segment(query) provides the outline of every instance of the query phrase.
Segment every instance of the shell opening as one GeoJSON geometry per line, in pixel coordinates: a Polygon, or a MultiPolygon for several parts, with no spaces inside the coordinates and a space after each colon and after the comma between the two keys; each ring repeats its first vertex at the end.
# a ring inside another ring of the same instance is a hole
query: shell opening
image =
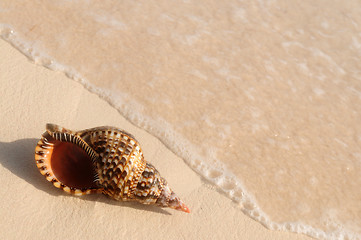
{"type": "Polygon", "coordinates": [[[92,162],[91,158],[87,155],[85,151],[73,143],[57,141],[58,140],[50,140],[49,142],[53,144],[53,150],[49,160],[50,160],[50,166],[56,178],[62,183],[72,188],[83,189],[94,188],[98,187],[94,181],[96,174],[92,162]]]}

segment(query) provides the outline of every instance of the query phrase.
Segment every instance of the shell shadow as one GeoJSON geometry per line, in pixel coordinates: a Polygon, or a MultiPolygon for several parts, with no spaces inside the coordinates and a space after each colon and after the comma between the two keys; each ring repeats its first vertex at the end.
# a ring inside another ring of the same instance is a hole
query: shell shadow
{"type": "MultiPolygon", "coordinates": [[[[11,142],[0,142],[0,164],[7,169],[20,178],[24,179],[26,182],[43,191],[54,196],[62,196],[80,198],[69,194],[68,194],[61,190],[56,188],[42,176],[36,166],[34,158],[34,152],[38,139],[32,138],[25,139],[22,139],[11,142]]],[[[131,207],[140,210],[153,212],[167,215],[171,215],[169,212],[161,208],[155,206],[143,205],[136,202],[126,202],[116,201],[100,194],[93,194],[80,197],[82,199],[88,201],[95,201],[122,207],[131,207]]]]}
{"type": "Polygon", "coordinates": [[[35,164],[34,155],[34,150],[37,143],[38,139],[31,138],[33,139],[25,139],[17,140],[13,142],[0,142],[0,164],[9,170],[15,175],[36,187],[36,188],[55,196],[62,195],[62,193],[55,188],[44,179],[37,168],[35,164]]]}

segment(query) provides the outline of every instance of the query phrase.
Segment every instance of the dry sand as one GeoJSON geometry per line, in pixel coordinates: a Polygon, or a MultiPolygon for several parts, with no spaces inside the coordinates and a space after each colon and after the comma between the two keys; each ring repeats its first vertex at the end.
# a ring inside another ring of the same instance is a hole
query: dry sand
{"type": "Polygon", "coordinates": [[[0,147],[0,239],[7,239],[211,239],[311,239],[303,235],[269,230],[243,213],[240,207],[203,180],[185,164],[183,160],[172,153],[156,138],[131,124],[106,102],[86,90],[79,84],[69,79],[62,73],[52,71],[32,63],[5,41],[0,40],[0,83],[1,93],[0,110],[1,114],[0,147]],[[38,171],[34,162],[34,148],[48,121],[72,129],[81,129],[104,125],[112,125],[126,130],[135,135],[140,142],[147,160],[155,165],[176,192],[187,204],[191,210],[191,214],[134,203],[117,202],[100,195],[77,197],[71,196],[53,187],[38,171]]]}

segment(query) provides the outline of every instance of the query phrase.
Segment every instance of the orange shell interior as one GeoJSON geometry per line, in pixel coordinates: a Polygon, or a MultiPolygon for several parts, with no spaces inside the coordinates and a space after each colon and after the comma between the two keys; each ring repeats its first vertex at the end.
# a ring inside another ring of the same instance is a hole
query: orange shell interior
{"type": "Polygon", "coordinates": [[[95,177],[95,173],[93,165],[90,157],[86,154],[84,150],[72,143],[56,141],[57,140],[53,141],[54,147],[52,153],[49,158],[50,164],[54,174],[58,180],[68,186],[81,189],[88,188],[95,188],[96,186],[94,181],[95,177]]]}
{"type": "Polygon", "coordinates": [[[67,142],[63,142],[53,139],[47,138],[47,143],[41,139],[36,148],[35,160],[41,173],[46,176],[47,180],[53,182],[54,186],[61,188],[66,191],[72,193],[79,193],[79,189],[83,194],[90,193],[87,189],[97,189],[98,187],[94,180],[96,175],[91,158],[87,155],[85,151],[75,144],[67,142]]]}

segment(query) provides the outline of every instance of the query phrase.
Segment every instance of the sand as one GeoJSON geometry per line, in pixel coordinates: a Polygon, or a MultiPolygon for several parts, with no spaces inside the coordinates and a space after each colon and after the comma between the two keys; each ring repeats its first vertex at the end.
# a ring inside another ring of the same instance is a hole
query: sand
{"type": "Polygon", "coordinates": [[[201,178],[185,164],[183,160],[171,152],[156,138],[131,124],[106,102],[83,88],[80,84],[66,77],[63,73],[55,72],[34,64],[5,41],[0,40],[0,83],[1,93],[0,110],[1,114],[0,147],[0,209],[0,239],[167,239],[311,239],[303,235],[269,230],[244,214],[239,206],[201,178]],[[134,203],[117,202],[100,195],[93,195],[82,197],[75,197],[55,188],[38,172],[34,160],[34,148],[48,121],[72,129],[81,129],[104,125],[112,125],[126,130],[136,136],[142,146],[146,159],[154,164],[176,192],[187,204],[191,210],[191,214],[134,203]]]}

